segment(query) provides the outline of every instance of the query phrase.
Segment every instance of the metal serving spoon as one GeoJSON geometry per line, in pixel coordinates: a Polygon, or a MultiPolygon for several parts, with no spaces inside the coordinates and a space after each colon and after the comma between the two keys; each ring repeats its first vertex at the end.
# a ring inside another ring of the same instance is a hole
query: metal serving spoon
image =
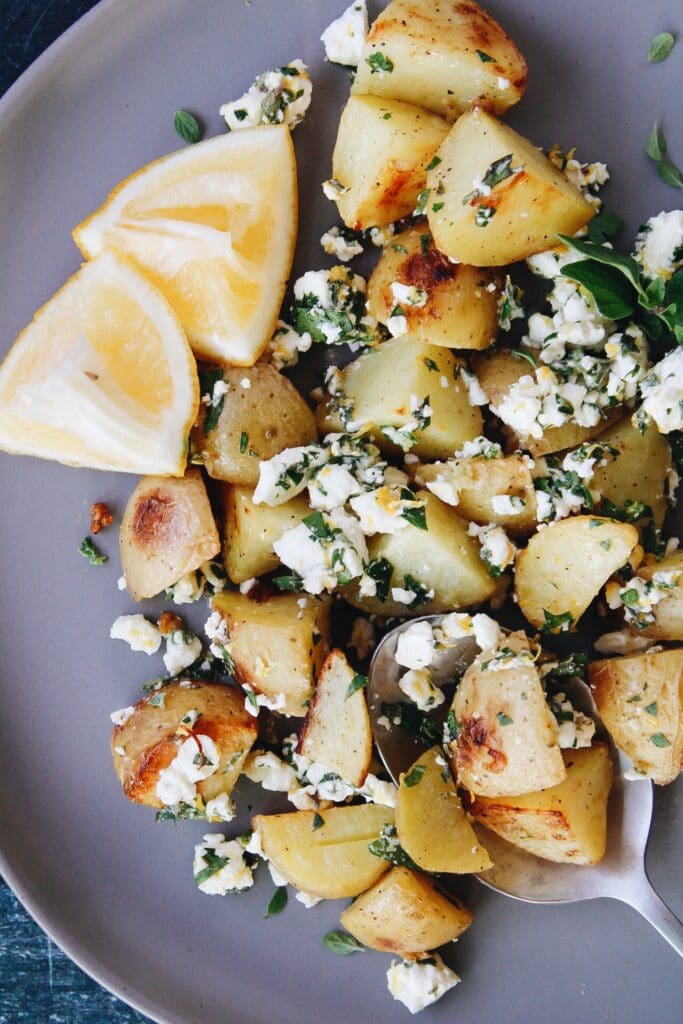
{"type": "MultiPolygon", "coordinates": [[[[683,926],[652,888],[646,873],[644,859],[652,819],[653,785],[647,780],[630,781],[623,776],[631,763],[610,744],[614,768],[614,782],[609,801],[607,851],[600,863],[593,867],[581,867],[542,860],[509,843],[490,831],[477,826],[479,837],[490,853],[495,866],[475,876],[489,888],[519,900],[534,903],[557,903],[574,902],[602,897],[620,900],[634,908],[683,956],[683,926]]],[[[376,650],[370,666],[367,694],[374,738],[383,761],[394,783],[431,744],[397,724],[386,712],[386,704],[407,703],[398,683],[404,670],[394,661],[398,636],[414,621],[425,621],[438,625],[444,616],[435,615],[403,623],[385,636],[376,650]]],[[[438,654],[430,669],[436,685],[451,685],[459,679],[478,653],[474,639],[468,638],[438,654]]],[[[573,704],[594,718],[602,738],[609,740],[600,720],[589,687],[577,680],[565,687],[573,704]]],[[[445,721],[449,700],[429,715],[440,725],[445,721]]]]}

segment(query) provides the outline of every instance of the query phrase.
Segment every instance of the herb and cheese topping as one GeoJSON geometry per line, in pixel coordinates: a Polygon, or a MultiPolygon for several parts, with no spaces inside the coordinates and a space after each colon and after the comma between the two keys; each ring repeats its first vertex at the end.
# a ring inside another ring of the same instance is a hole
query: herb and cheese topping
{"type": "Polygon", "coordinates": [[[595,733],[595,724],[592,719],[574,708],[564,692],[559,692],[548,698],[548,703],[558,725],[558,744],[563,749],[570,749],[590,747],[595,733]]]}
{"type": "Polygon", "coordinates": [[[354,0],[348,8],[326,28],[321,37],[325,50],[327,60],[347,67],[357,67],[362,57],[363,48],[368,31],[368,14],[365,0],[354,0]]]}
{"type": "Polygon", "coordinates": [[[261,73],[243,96],[222,106],[219,111],[229,130],[234,131],[262,124],[286,124],[291,128],[296,127],[303,119],[311,101],[312,85],[307,66],[298,58],[286,66],[261,73]]]}
{"type": "Polygon", "coordinates": [[[635,249],[635,256],[642,267],[643,274],[650,279],[659,278],[667,282],[683,265],[683,210],[667,211],[649,219],[636,238],[635,249]]]}
{"type": "Polygon", "coordinates": [[[643,429],[648,422],[654,422],[661,433],[669,433],[683,430],[683,349],[679,347],[668,354],[640,381],[639,388],[643,403],[634,417],[634,424],[643,429]]]}
{"type": "Polygon", "coordinates": [[[387,972],[388,988],[394,999],[401,1002],[412,1014],[417,1013],[436,1002],[461,981],[460,977],[443,963],[442,958],[435,952],[419,959],[399,962],[393,961],[387,972]]]}
{"type": "Polygon", "coordinates": [[[376,342],[377,323],[365,310],[366,280],[342,265],[328,270],[308,271],[294,283],[294,300],[291,311],[295,329],[300,335],[309,334],[314,341],[334,346],[348,344],[353,352],[376,342]]]}
{"type": "Polygon", "coordinates": [[[166,651],[163,656],[163,661],[167,671],[171,677],[175,677],[197,661],[202,652],[202,642],[195,634],[190,631],[181,628],[175,630],[166,636],[166,651]]]}
{"type": "Polygon", "coordinates": [[[209,895],[224,895],[245,890],[251,887],[254,882],[252,870],[244,859],[245,849],[239,840],[228,840],[221,834],[208,834],[203,836],[202,841],[194,847],[193,871],[195,882],[200,890],[209,895]]]}
{"type": "Polygon", "coordinates": [[[506,568],[514,564],[518,550],[514,543],[510,540],[505,531],[501,526],[490,524],[481,526],[471,521],[468,526],[468,535],[477,538],[480,544],[480,558],[494,578],[498,578],[506,568]]]}
{"type": "Polygon", "coordinates": [[[615,448],[598,443],[587,442],[570,452],[563,458],[548,456],[538,464],[539,475],[534,478],[537,507],[537,517],[540,522],[565,518],[586,508],[592,510],[601,496],[589,488],[596,468],[605,465],[619,454],[615,448]]]}
{"type": "Polygon", "coordinates": [[[192,807],[197,806],[198,796],[196,783],[210,777],[218,770],[220,757],[218,749],[212,737],[191,731],[187,727],[181,726],[178,731],[177,740],[179,744],[176,755],[168,766],[160,771],[155,791],[158,798],[165,807],[176,808],[185,805],[192,807]]]}
{"type": "Polygon", "coordinates": [[[300,333],[282,320],[278,320],[277,326],[274,332],[268,347],[268,354],[273,365],[278,370],[296,365],[299,360],[299,355],[308,351],[311,347],[313,340],[308,332],[300,333]]]}
{"type": "Polygon", "coordinates": [[[122,640],[129,644],[132,651],[145,653],[151,655],[157,652],[161,645],[162,635],[157,626],[149,621],[142,614],[120,615],[112,625],[110,631],[110,638],[122,640]]]}
{"type": "Polygon", "coordinates": [[[666,571],[662,570],[655,572],[650,580],[645,580],[638,576],[634,576],[624,584],[613,582],[606,585],[605,594],[609,607],[613,609],[623,609],[626,622],[638,629],[644,629],[655,621],[654,609],[658,603],[670,595],[671,591],[678,586],[683,570],[666,571]]]}

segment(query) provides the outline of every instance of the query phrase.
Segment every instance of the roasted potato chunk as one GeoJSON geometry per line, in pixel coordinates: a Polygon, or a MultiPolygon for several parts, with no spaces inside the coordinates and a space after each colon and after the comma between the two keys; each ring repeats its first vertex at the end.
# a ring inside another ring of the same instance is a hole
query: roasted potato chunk
{"type": "Polygon", "coordinates": [[[225,591],[214,598],[212,606],[226,621],[229,638],[229,651],[235,665],[235,678],[241,683],[283,705],[276,710],[287,716],[305,717],[313,690],[315,677],[329,650],[328,643],[330,600],[307,597],[304,607],[298,606],[299,595],[293,593],[273,594],[256,591],[253,597],[233,591],[225,591]]]}
{"type": "Polygon", "coordinates": [[[416,496],[425,503],[427,530],[422,530],[412,524],[394,534],[378,534],[368,539],[368,551],[371,562],[387,573],[383,586],[379,582],[376,597],[361,596],[356,581],[343,588],[344,597],[357,608],[383,616],[418,616],[468,608],[481,603],[494,593],[497,585],[481,561],[478,543],[467,534],[467,524],[457,513],[428,492],[418,491],[416,496]],[[417,597],[412,607],[392,598],[392,588],[412,589],[417,597]],[[426,597],[432,590],[434,596],[426,597]]]}
{"type": "Polygon", "coordinates": [[[134,802],[158,808],[165,806],[156,793],[160,773],[174,761],[181,743],[191,735],[208,736],[217,746],[220,756],[219,768],[207,778],[196,783],[197,792],[205,802],[233,789],[247,755],[257,736],[257,723],[243,708],[244,697],[234,687],[209,683],[195,683],[188,685],[169,683],[161,692],[142,697],[124,723],[114,728],[111,740],[111,748],[115,771],[127,797],[134,802]],[[181,720],[192,711],[198,712],[197,721],[190,728],[181,720]]]}
{"type": "Polygon", "coordinates": [[[541,532],[535,534],[517,558],[515,578],[515,592],[520,609],[530,623],[548,633],[572,630],[610,576],[625,564],[638,542],[638,532],[634,526],[599,517],[585,515],[552,522],[541,532]]]}
{"type": "MultiPolygon", "coordinates": [[[[508,668],[488,668],[485,660],[473,664],[466,672],[456,690],[452,706],[458,729],[457,739],[451,744],[451,764],[459,785],[465,786],[471,793],[493,797],[535,792],[561,782],[566,775],[559,745],[557,723],[548,706],[538,670],[531,661],[508,668]]],[[[524,634],[509,634],[504,645],[514,652],[529,650],[524,634]]]]}
{"type": "Polygon", "coordinates": [[[605,854],[607,823],[607,804],[612,781],[612,767],[607,744],[600,743],[588,748],[562,751],[567,775],[562,782],[544,790],[520,796],[493,797],[477,796],[469,810],[475,819],[511,843],[538,857],[551,861],[585,865],[597,864],[605,854]]]}
{"type": "Polygon", "coordinates": [[[500,296],[501,278],[497,272],[453,263],[434,247],[433,240],[425,222],[420,222],[397,235],[386,245],[368,283],[367,300],[369,313],[382,324],[388,323],[397,305],[401,305],[408,327],[408,333],[418,341],[458,349],[484,349],[493,344],[498,333],[498,300],[500,296]],[[417,288],[426,294],[424,304],[419,306],[400,303],[392,290],[395,283],[417,288]]]}
{"type": "Polygon", "coordinates": [[[431,879],[403,867],[395,867],[370,889],[362,894],[341,915],[341,925],[359,941],[370,948],[408,958],[434,949],[456,939],[472,923],[473,915],[463,905],[455,902],[442,894],[431,879]]]}
{"type": "Polygon", "coordinates": [[[600,434],[600,443],[611,446],[619,452],[618,456],[595,470],[591,487],[614,505],[622,506],[628,501],[643,502],[652,511],[652,516],[646,515],[642,521],[651,519],[656,527],[661,529],[668,507],[665,495],[666,481],[672,465],[670,446],[665,436],[661,434],[654,423],[650,424],[642,434],[632,423],[629,415],[600,434]]]}
{"type": "Polygon", "coordinates": [[[268,364],[262,363],[249,368],[227,367],[223,369],[223,380],[228,388],[215,424],[211,427],[212,410],[202,403],[199,419],[193,431],[193,442],[209,475],[219,480],[255,487],[259,478],[259,461],[267,460],[287,448],[308,444],[317,438],[314,418],[306,402],[289,380],[268,364]]]}
{"type": "Polygon", "coordinates": [[[483,428],[479,408],[471,404],[466,387],[459,375],[460,363],[450,351],[404,336],[383,343],[375,350],[358,358],[342,371],[340,387],[332,401],[323,402],[318,410],[318,420],[322,431],[342,431],[344,427],[337,411],[339,398],[343,396],[353,419],[368,428],[373,439],[382,449],[394,454],[400,452],[395,431],[417,422],[411,398],[426,399],[431,410],[428,424],[413,427],[405,441],[411,452],[425,459],[447,458],[466,441],[478,436],[483,428]],[[446,380],[448,386],[443,387],[442,378],[446,380]]]}
{"type": "Polygon", "coordinates": [[[120,528],[120,557],[128,591],[135,600],[153,597],[216,555],[220,549],[218,533],[204,483],[198,470],[190,469],[183,478],[145,477],[140,480],[127,502],[120,528]]]}
{"type": "MultiPolygon", "coordinates": [[[[677,585],[653,607],[652,612],[654,621],[638,632],[642,635],[664,641],[683,641],[683,575],[677,585]]],[[[662,572],[683,571],[683,551],[676,551],[671,554],[652,564],[640,566],[636,575],[647,581],[652,579],[655,573],[662,572]]]]}
{"type": "Polygon", "coordinates": [[[368,35],[352,91],[409,101],[443,116],[452,121],[463,111],[475,105],[481,105],[499,115],[520,100],[526,88],[527,68],[525,60],[516,45],[492,16],[471,0],[465,2],[436,4],[431,0],[392,0],[376,19],[368,35]],[[392,62],[392,71],[382,73],[380,57],[392,62]]]}
{"type": "Polygon", "coordinates": [[[683,762],[683,649],[673,649],[597,661],[589,665],[588,672],[599,713],[614,742],[633,760],[635,768],[659,784],[669,783],[679,775],[683,762]]]}
{"type": "Polygon", "coordinates": [[[419,758],[407,773],[401,775],[396,807],[396,826],[400,845],[419,868],[429,872],[466,873],[482,871],[491,867],[491,861],[487,852],[480,844],[458,797],[453,780],[441,748],[434,747],[419,758]]]}
{"type": "Polygon", "coordinates": [[[595,211],[574,185],[529,141],[482,109],[478,108],[461,115],[438,151],[439,162],[428,174],[427,187],[431,194],[426,206],[429,223],[437,248],[450,257],[475,266],[503,266],[552,247],[560,234],[573,235],[594,216],[595,211]]]}
{"type": "Polygon", "coordinates": [[[223,542],[224,561],[227,574],[232,581],[238,584],[276,569],[280,563],[273,549],[273,542],[289,529],[299,524],[311,512],[305,496],[299,495],[279,506],[256,504],[252,501],[253,488],[226,484],[222,493],[224,513],[223,542]]]}
{"type": "Polygon", "coordinates": [[[319,674],[314,697],[299,737],[299,751],[311,760],[323,764],[353,786],[360,787],[367,774],[372,754],[372,738],[369,715],[363,687],[351,691],[356,675],[341,650],[335,649],[328,656],[319,674]]]}
{"type": "Polygon", "coordinates": [[[314,811],[301,811],[275,815],[257,815],[252,821],[253,828],[258,829],[264,854],[289,883],[306,892],[322,898],[338,899],[356,896],[374,884],[389,868],[388,862],[370,852],[368,844],[378,838],[383,826],[393,824],[393,810],[368,803],[360,805],[333,807],[324,810],[324,825],[313,829],[314,811]]]}
{"type": "Polygon", "coordinates": [[[516,536],[525,536],[533,532],[537,525],[537,511],[535,491],[531,471],[521,455],[512,455],[504,458],[456,459],[420,466],[416,472],[416,480],[425,486],[447,504],[454,505],[464,518],[482,524],[500,524],[509,533],[516,536]],[[519,499],[523,504],[519,509],[509,513],[496,510],[494,499],[501,496],[519,499]]]}
{"type": "Polygon", "coordinates": [[[351,96],[341,116],[333,157],[333,177],[342,187],[337,202],[339,214],[346,225],[355,230],[391,223],[412,213],[427,177],[427,167],[449,130],[448,122],[409,103],[365,96],[351,96]]]}

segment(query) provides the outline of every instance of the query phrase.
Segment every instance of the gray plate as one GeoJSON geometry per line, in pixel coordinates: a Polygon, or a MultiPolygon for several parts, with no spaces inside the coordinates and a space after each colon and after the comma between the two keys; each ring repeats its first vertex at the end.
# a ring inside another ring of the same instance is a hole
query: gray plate
{"type": "MultiPolygon", "coordinates": [[[[406,1021],[406,1013],[385,991],[386,958],[372,952],[337,960],[321,946],[321,936],[338,921],[339,904],[307,911],[294,902],[279,919],[262,919],[272,887],[264,874],[251,894],[214,900],[196,892],[191,877],[192,848],[202,824],[155,825],[152,813],[124,801],[108,761],[109,711],[135,700],[140,682],[158,672],[159,664],[108,640],[109,624],[132,605],[117,589],[116,531],[103,536],[102,545],[113,557],[105,568],[93,569],[77,553],[91,500],[107,500],[120,512],[133,480],[26,460],[2,458],[2,521],[0,618],[2,703],[0,722],[0,865],[6,878],[43,927],[95,978],[150,1016],[167,1024],[219,1024],[295,1020],[301,1024],[363,1020],[406,1021]]],[[[309,119],[296,133],[303,210],[296,268],[330,265],[316,244],[322,229],[333,222],[333,209],[320,194],[347,85],[344,71],[324,65],[318,37],[345,0],[105,0],[34,65],[0,103],[0,349],[4,350],[36,309],[79,265],[68,231],[105,198],[112,185],[142,164],[178,146],[171,115],[181,105],[205,115],[209,132],[221,130],[217,107],[236,95],[263,69],[301,55],[312,67],[316,93],[309,119]]],[[[625,213],[630,229],[680,196],[660,183],[642,150],[654,118],[662,118],[680,163],[683,143],[675,134],[682,82],[683,44],[664,65],[646,67],[643,57],[654,31],[683,29],[666,0],[574,0],[497,0],[489,5],[512,31],[531,67],[529,94],[510,120],[540,144],[579,145],[581,156],[606,160],[615,173],[608,195],[611,208],[625,213]]],[[[448,957],[464,978],[463,986],[429,1013],[434,1020],[576,1023],[619,1019],[623,1024],[670,1019],[680,987],[680,965],[672,952],[629,909],[609,902],[554,908],[527,907],[473,887],[469,899],[479,919],[448,957]]],[[[655,883],[674,911],[683,916],[680,859],[683,820],[680,786],[659,792],[649,867],[655,883]]],[[[239,800],[246,817],[250,793],[239,800]]]]}

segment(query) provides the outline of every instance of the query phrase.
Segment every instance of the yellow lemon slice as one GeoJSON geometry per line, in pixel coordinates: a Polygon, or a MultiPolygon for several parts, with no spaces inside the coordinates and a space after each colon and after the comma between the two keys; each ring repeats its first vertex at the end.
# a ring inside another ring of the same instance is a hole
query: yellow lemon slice
{"type": "Polygon", "coordinates": [[[73,465],[146,474],[184,475],[188,436],[198,410],[199,392],[195,359],[176,315],[161,294],[128,262],[108,253],[83,266],[38,312],[29,326],[20,334],[0,369],[0,447],[12,453],[37,456],[73,465]]]}
{"type": "Polygon", "coordinates": [[[99,210],[75,229],[72,236],[87,259],[108,249],[128,257],[162,292],[176,312],[197,355],[221,363],[245,366],[254,365],[273,334],[292,262],[297,225],[296,163],[290,133],[285,124],[246,129],[202,142],[149,164],[118,186],[99,210]]]}

